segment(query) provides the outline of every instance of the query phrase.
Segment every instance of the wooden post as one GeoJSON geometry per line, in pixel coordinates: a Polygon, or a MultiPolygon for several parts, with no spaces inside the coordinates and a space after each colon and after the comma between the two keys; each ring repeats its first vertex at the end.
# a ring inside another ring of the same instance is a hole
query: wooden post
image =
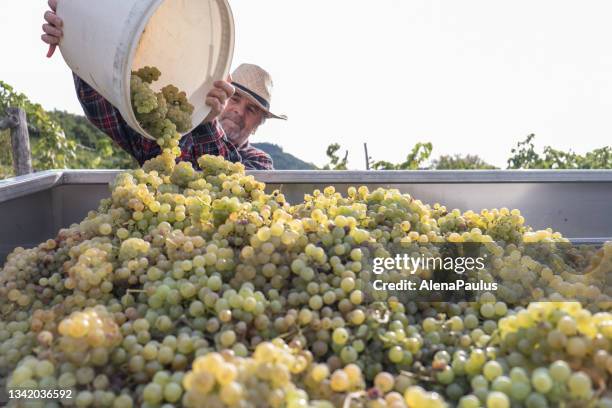
{"type": "Polygon", "coordinates": [[[18,176],[32,173],[31,155],[27,119],[24,109],[10,107],[6,109],[7,117],[0,119],[0,130],[10,129],[14,170],[16,176],[18,176]]]}
{"type": "Polygon", "coordinates": [[[365,158],[366,166],[366,170],[370,170],[370,160],[368,152],[367,143],[364,142],[365,158]]]}

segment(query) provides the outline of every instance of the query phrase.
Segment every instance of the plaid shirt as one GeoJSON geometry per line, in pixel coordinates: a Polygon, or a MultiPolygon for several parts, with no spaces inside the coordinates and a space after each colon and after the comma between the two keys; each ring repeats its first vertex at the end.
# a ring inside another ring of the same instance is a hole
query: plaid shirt
{"type": "MultiPolygon", "coordinates": [[[[95,126],[106,134],[123,149],[136,159],[141,166],[146,161],[160,154],[161,150],[155,141],[145,138],[130,127],[121,116],[120,112],[111,103],[75,74],[73,74],[78,98],[82,106],[86,116],[95,126]]],[[[181,154],[177,161],[190,161],[195,168],[199,169],[197,159],[204,154],[219,155],[232,162],[243,162],[246,169],[272,169],[272,162],[270,157],[265,153],[257,155],[251,152],[251,148],[245,151],[250,159],[244,161],[237,148],[227,139],[220,123],[216,119],[210,123],[202,123],[191,132],[183,136],[179,143],[181,154]]]]}
{"type": "Polygon", "coordinates": [[[246,168],[257,170],[274,170],[273,161],[270,155],[264,151],[253,146],[247,141],[245,145],[238,150],[242,158],[242,161],[246,168]]]}

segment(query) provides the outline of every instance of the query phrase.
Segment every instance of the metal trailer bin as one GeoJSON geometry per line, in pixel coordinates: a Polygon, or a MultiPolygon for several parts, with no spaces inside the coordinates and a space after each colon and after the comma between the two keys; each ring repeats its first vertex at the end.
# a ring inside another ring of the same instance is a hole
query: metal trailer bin
{"type": "MultiPolygon", "coordinates": [[[[479,211],[484,208],[519,208],[529,224],[536,229],[551,227],[577,242],[599,242],[612,239],[612,170],[566,170],[502,171],[255,171],[249,173],[267,184],[267,190],[280,189],[291,203],[300,202],[305,194],[332,184],[344,193],[349,186],[367,185],[371,190],[378,187],[395,188],[427,203],[440,203],[452,209],[479,211]]],[[[100,199],[109,196],[108,183],[119,173],[115,170],[61,170],[40,172],[34,174],[0,181],[0,266],[15,246],[32,247],[45,240],[54,237],[58,230],[84,218],[88,211],[96,209],[100,199]]]]}

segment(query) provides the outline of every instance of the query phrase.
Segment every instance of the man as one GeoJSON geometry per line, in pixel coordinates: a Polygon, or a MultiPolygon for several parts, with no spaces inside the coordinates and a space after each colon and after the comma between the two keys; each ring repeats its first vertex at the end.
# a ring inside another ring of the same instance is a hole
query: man
{"type": "Polygon", "coordinates": [[[231,96],[219,118],[222,127],[229,140],[237,147],[246,168],[261,169],[274,169],[271,157],[263,151],[252,146],[249,142],[249,138],[267,118],[273,118],[287,120],[286,115],[276,115],[269,111],[270,106],[272,83],[270,75],[260,67],[250,64],[242,64],[231,75],[233,85],[236,92],[231,96]]]}
{"type": "MultiPolygon", "coordinates": [[[[179,161],[189,161],[198,169],[197,158],[204,154],[220,155],[233,162],[242,162],[246,169],[273,170],[272,158],[266,153],[250,145],[249,138],[268,117],[286,120],[286,116],[273,114],[270,109],[272,82],[270,75],[260,67],[250,64],[243,64],[236,69],[228,81],[216,81],[213,88],[206,97],[206,104],[212,108],[207,118],[190,133],[184,136],[180,142],[181,155],[179,161]]],[[[128,126],[115,107],[78,76],[74,75],[75,86],[79,100],[88,119],[137,160],[141,165],[147,160],[156,156],[161,152],[156,142],[145,138],[128,126]]],[[[48,57],[52,56],[63,34],[62,29],[63,22],[55,13],[58,0],[49,0],[50,11],[45,12],[42,40],[49,45],[48,57]]]]}

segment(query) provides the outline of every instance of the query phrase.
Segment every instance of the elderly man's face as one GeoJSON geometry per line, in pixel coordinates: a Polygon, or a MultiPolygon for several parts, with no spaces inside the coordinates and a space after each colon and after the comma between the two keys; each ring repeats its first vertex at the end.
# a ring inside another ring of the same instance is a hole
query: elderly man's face
{"type": "Polygon", "coordinates": [[[264,118],[264,111],[246,97],[237,92],[229,99],[223,112],[220,116],[220,122],[228,138],[235,146],[239,147],[246,143],[250,135],[254,133],[257,128],[262,122],[264,118]]]}

